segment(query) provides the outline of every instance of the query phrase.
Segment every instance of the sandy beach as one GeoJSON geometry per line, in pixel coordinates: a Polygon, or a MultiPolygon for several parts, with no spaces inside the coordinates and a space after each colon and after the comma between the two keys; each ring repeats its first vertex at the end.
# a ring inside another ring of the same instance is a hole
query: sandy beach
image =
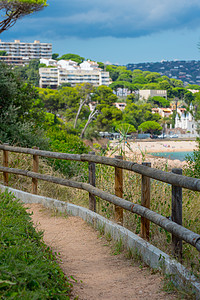
{"type": "MultiPolygon", "coordinates": [[[[173,168],[182,168],[188,164],[184,161],[167,159],[165,158],[154,157],[149,153],[158,152],[177,152],[192,151],[197,148],[198,145],[196,141],[167,141],[159,140],[157,141],[142,141],[130,142],[128,146],[126,144],[125,149],[126,157],[131,160],[136,160],[139,164],[144,160],[150,162],[152,167],[158,167],[159,169],[163,169],[167,166],[169,170],[173,168]]],[[[113,141],[110,145],[113,149],[117,146],[117,142],[113,141]]],[[[112,157],[117,154],[116,152],[112,157]]],[[[124,144],[123,147],[124,150],[124,144]]]]}
{"type": "Polygon", "coordinates": [[[146,153],[159,152],[174,152],[189,151],[193,151],[197,146],[197,145],[196,141],[167,141],[159,140],[157,141],[152,141],[146,142],[148,141],[136,142],[131,142],[130,145],[132,150],[138,152],[136,153],[140,153],[142,151],[146,153]]]}

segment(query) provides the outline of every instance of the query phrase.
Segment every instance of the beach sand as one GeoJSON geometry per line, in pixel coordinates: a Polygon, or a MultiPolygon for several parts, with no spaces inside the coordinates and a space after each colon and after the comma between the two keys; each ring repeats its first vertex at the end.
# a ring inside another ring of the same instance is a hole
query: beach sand
{"type": "MultiPolygon", "coordinates": [[[[187,164],[185,161],[173,160],[151,156],[150,153],[157,152],[175,152],[188,151],[192,151],[197,148],[198,145],[196,141],[169,141],[159,140],[157,141],[144,141],[128,142],[129,144],[125,146],[126,157],[130,160],[136,161],[140,163],[145,160],[146,161],[151,162],[151,166],[161,169],[165,169],[166,167],[170,170],[173,168],[184,168],[187,164]]],[[[113,150],[117,146],[117,142],[114,141],[109,144],[113,150]]],[[[118,154],[116,152],[113,156],[118,154]]],[[[124,151],[124,144],[123,149],[124,151]]]]}

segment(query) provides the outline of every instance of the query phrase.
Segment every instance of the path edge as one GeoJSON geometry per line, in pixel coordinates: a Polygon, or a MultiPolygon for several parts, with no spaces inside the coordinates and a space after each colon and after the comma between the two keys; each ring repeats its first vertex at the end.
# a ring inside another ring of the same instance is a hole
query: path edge
{"type": "Polygon", "coordinates": [[[134,249],[141,258],[146,264],[152,268],[160,271],[165,274],[170,276],[170,278],[176,286],[185,290],[195,293],[196,299],[200,299],[200,284],[197,280],[195,276],[182,265],[174,259],[162,251],[141,238],[129,230],[121,226],[86,208],[65,202],[43,196],[36,195],[19,190],[7,187],[0,184],[0,189],[3,191],[7,190],[15,195],[15,197],[19,199],[24,203],[39,203],[47,208],[52,209],[56,209],[58,212],[65,213],[75,216],[79,216],[88,223],[92,224],[94,228],[98,230],[103,229],[104,233],[108,233],[111,235],[112,239],[116,241],[121,239],[123,243],[127,249],[134,249]]]}

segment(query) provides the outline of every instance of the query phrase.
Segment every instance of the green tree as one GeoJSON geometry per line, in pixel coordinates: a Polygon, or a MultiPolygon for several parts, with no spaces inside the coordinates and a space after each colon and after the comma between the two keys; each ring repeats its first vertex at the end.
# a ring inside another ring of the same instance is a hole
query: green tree
{"type": "Polygon", "coordinates": [[[65,54],[58,58],[57,60],[71,60],[77,62],[78,64],[82,63],[85,59],[85,58],[80,56],[76,54],[67,53],[69,54],[65,54]]]}
{"type": "Polygon", "coordinates": [[[5,65],[0,64],[0,88],[1,92],[0,97],[0,142],[8,142],[11,144],[16,143],[22,146],[27,146],[31,147],[37,145],[43,149],[46,145],[45,139],[43,138],[44,134],[42,131],[44,120],[44,116],[43,105],[39,98],[37,90],[28,83],[24,83],[16,73],[14,73],[12,69],[5,65]]]}
{"type": "MultiPolygon", "coordinates": [[[[118,99],[116,95],[114,95],[112,89],[109,87],[102,85],[97,87],[95,92],[93,96],[93,100],[98,103],[101,107],[105,105],[110,105],[111,107],[113,103],[117,102],[118,99]]],[[[99,105],[98,108],[99,109],[100,109],[99,105]]]]}
{"type": "Polygon", "coordinates": [[[132,82],[132,72],[127,70],[122,70],[120,73],[118,79],[117,77],[117,81],[119,81],[132,82]]]}
{"type": "Polygon", "coordinates": [[[52,59],[56,60],[59,56],[59,54],[57,53],[53,53],[52,55],[52,59]]]}
{"type": "Polygon", "coordinates": [[[145,76],[145,77],[149,84],[150,83],[157,83],[158,82],[158,78],[159,80],[161,76],[160,74],[155,72],[151,72],[151,73],[145,76]]]}
{"type": "Polygon", "coordinates": [[[138,105],[134,103],[128,103],[125,108],[124,112],[123,113],[123,121],[132,125],[137,129],[139,125],[143,122],[148,121],[157,121],[161,118],[159,114],[153,114],[152,112],[152,108],[150,104],[146,104],[138,105]]]}
{"type": "Polygon", "coordinates": [[[142,132],[147,132],[152,133],[150,134],[156,133],[162,130],[162,128],[160,124],[154,121],[148,121],[144,122],[141,124],[140,125],[138,128],[138,129],[144,131],[142,132]]]}
{"type": "Polygon", "coordinates": [[[130,124],[126,123],[118,122],[115,126],[115,130],[120,132],[124,131],[128,134],[130,134],[136,132],[136,130],[134,126],[130,124]]]}
{"type": "Polygon", "coordinates": [[[194,84],[189,84],[185,87],[188,89],[200,90],[200,85],[194,84]]]}
{"type": "Polygon", "coordinates": [[[147,101],[153,104],[154,106],[161,107],[166,108],[164,107],[169,107],[170,105],[170,101],[164,98],[164,97],[159,96],[156,96],[152,97],[147,101]]]}
{"type": "MultiPolygon", "coordinates": [[[[112,80],[112,81],[116,81],[118,79],[120,72],[120,70],[118,66],[112,65],[107,65],[106,67],[106,71],[109,72],[110,76],[112,80]]],[[[126,69],[125,66],[124,69],[126,69]]]]}
{"type": "Polygon", "coordinates": [[[105,68],[105,64],[101,62],[97,62],[97,63],[100,69],[101,68],[103,71],[105,68]]]}
{"type": "Polygon", "coordinates": [[[114,124],[119,121],[122,120],[122,112],[114,106],[104,105],[99,112],[99,113],[96,120],[96,126],[98,129],[98,131],[109,131],[113,129],[114,128],[114,124]]]}
{"type": "Polygon", "coordinates": [[[1,18],[0,25],[0,33],[8,29],[14,25],[18,19],[19,19],[34,12],[42,10],[46,5],[47,7],[47,0],[2,0],[0,3],[1,18]]]}
{"type": "Polygon", "coordinates": [[[40,80],[39,71],[39,67],[41,67],[40,64],[39,60],[34,59],[30,61],[29,64],[28,64],[24,66],[16,66],[15,69],[23,80],[27,82],[27,81],[33,85],[33,86],[38,87],[39,85],[39,78],[40,80]]]}
{"type": "Polygon", "coordinates": [[[1,52],[0,50],[0,56],[7,56],[8,55],[7,52],[2,50],[1,52]]]}

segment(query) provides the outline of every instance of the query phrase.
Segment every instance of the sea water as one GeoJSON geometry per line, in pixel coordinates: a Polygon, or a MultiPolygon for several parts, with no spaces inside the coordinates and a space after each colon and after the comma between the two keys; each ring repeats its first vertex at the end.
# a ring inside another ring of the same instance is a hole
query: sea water
{"type": "Polygon", "coordinates": [[[187,155],[190,155],[194,152],[190,151],[187,151],[183,152],[162,152],[150,153],[151,155],[160,157],[165,158],[171,159],[173,160],[177,159],[181,161],[187,160],[186,159],[187,155]]]}

